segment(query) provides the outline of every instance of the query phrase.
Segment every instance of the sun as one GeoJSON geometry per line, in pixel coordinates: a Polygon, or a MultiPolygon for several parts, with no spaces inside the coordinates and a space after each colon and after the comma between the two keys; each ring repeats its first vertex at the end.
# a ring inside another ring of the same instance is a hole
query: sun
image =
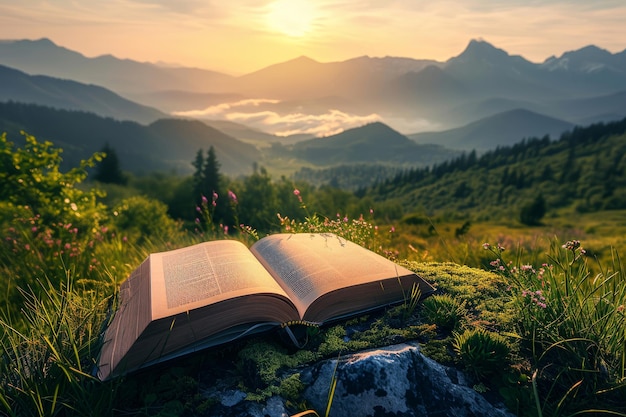
{"type": "Polygon", "coordinates": [[[312,30],[315,16],[315,9],[311,0],[276,0],[270,4],[270,8],[267,17],[267,23],[271,29],[291,37],[303,37],[312,30]]]}

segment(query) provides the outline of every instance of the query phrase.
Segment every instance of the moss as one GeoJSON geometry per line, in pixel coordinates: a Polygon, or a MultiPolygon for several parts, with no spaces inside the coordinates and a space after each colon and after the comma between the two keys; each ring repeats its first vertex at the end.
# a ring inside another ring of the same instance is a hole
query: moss
{"type": "Polygon", "coordinates": [[[304,389],[304,385],[300,379],[300,373],[295,373],[281,380],[279,386],[279,391],[282,397],[289,401],[294,402],[298,401],[304,389]]]}
{"type": "Polygon", "coordinates": [[[453,366],[456,364],[456,357],[450,349],[452,342],[452,336],[441,339],[432,339],[421,345],[421,349],[422,353],[437,362],[444,365],[453,366]]]}
{"type": "Polygon", "coordinates": [[[494,273],[449,262],[440,263],[434,262],[421,263],[405,261],[403,265],[412,270],[435,286],[437,290],[436,294],[446,294],[460,302],[465,302],[465,306],[478,322],[485,322],[497,327],[509,329],[513,321],[512,310],[507,306],[510,301],[507,290],[509,283],[501,276],[494,273]]]}

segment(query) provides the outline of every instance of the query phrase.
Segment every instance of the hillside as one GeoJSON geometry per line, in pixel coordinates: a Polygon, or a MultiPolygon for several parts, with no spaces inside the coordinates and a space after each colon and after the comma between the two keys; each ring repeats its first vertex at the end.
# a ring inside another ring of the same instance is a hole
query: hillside
{"type": "Polygon", "coordinates": [[[481,152],[493,149],[499,146],[507,146],[515,144],[524,138],[541,137],[546,135],[556,138],[567,130],[573,128],[573,124],[523,109],[514,109],[487,117],[459,128],[438,132],[427,132],[409,135],[409,138],[420,144],[436,144],[454,149],[470,151],[475,150],[481,152]]]}
{"type": "Polygon", "coordinates": [[[11,68],[0,65],[0,101],[12,101],[36,104],[70,110],[77,110],[95,113],[105,117],[110,117],[120,120],[131,120],[141,123],[150,123],[167,115],[154,108],[141,105],[126,99],[102,87],[84,84],[74,81],[46,76],[33,76],[11,68]]]}
{"type": "Polygon", "coordinates": [[[322,138],[316,138],[294,144],[291,152],[296,157],[318,165],[328,165],[371,162],[401,164],[411,164],[416,167],[451,158],[455,153],[441,147],[422,146],[415,143],[383,123],[375,122],[358,128],[350,129],[338,134],[322,138]]]}
{"type": "Polygon", "coordinates": [[[0,104],[0,132],[7,132],[10,141],[18,142],[21,137],[18,131],[22,130],[34,136],[40,141],[48,140],[64,150],[63,157],[65,166],[77,166],[79,159],[85,159],[95,152],[100,151],[106,143],[116,150],[123,170],[138,173],[155,171],[188,174],[193,170],[191,163],[199,149],[207,149],[213,145],[221,165],[222,172],[233,175],[252,171],[252,166],[260,157],[257,149],[198,121],[167,119],[161,119],[148,126],[128,121],[119,121],[109,118],[104,118],[91,113],[52,109],[47,107],[9,102],[0,104]]]}
{"type": "Polygon", "coordinates": [[[557,140],[533,138],[488,152],[479,157],[473,152],[431,168],[417,169],[405,171],[383,184],[369,189],[366,194],[377,201],[401,205],[407,213],[420,209],[427,213],[447,213],[455,217],[492,218],[519,218],[520,208],[542,197],[548,211],[563,209],[585,212],[626,208],[626,118],[618,122],[593,124],[587,127],[578,127],[564,134],[557,140]]]}
{"type": "Polygon", "coordinates": [[[197,90],[199,85],[219,85],[230,80],[230,76],[218,72],[194,68],[164,67],[153,64],[118,58],[110,55],[104,55],[92,58],[57,45],[49,39],[44,38],[36,40],[21,40],[0,42],[0,64],[21,70],[29,74],[42,75],[74,80],[83,83],[100,85],[122,94],[138,94],[163,90],[177,90],[210,92],[206,89],[197,90]]]}

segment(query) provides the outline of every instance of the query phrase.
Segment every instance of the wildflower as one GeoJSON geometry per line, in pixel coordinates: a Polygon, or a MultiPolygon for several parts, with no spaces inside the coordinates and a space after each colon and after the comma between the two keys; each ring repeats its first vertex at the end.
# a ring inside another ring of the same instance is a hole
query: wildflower
{"type": "Polygon", "coordinates": [[[393,226],[391,226],[390,233],[394,233],[395,231],[395,227],[393,226]]]}
{"type": "Polygon", "coordinates": [[[235,204],[237,204],[237,198],[236,194],[232,191],[230,189],[228,192],[228,196],[231,201],[235,204]]]}
{"type": "Polygon", "coordinates": [[[370,208],[369,211],[370,215],[373,215],[374,213],[374,212],[373,208],[370,208]]]}
{"type": "Polygon", "coordinates": [[[201,212],[202,210],[200,206],[196,206],[196,210],[197,212],[201,212]]]}
{"type": "Polygon", "coordinates": [[[300,196],[300,191],[298,189],[294,189],[293,194],[296,196],[300,196]]]}
{"type": "Polygon", "coordinates": [[[199,218],[195,218],[195,223],[199,224],[200,223],[200,219],[199,218]]]}
{"type": "Polygon", "coordinates": [[[29,251],[30,250],[30,246],[29,244],[25,244],[24,248],[25,248],[26,251],[29,251]]]}
{"type": "Polygon", "coordinates": [[[499,242],[497,245],[497,249],[500,251],[504,251],[505,249],[505,247],[500,244],[499,242]]]}
{"type": "Polygon", "coordinates": [[[580,246],[580,241],[578,240],[569,240],[571,241],[567,241],[564,245],[563,243],[562,248],[573,251],[577,250],[580,246]]]}
{"type": "Polygon", "coordinates": [[[488,250],[491,246],[489,243],[483,243],[482,246],[484,250],[488,250]]]}
{"type": "Polygon", "coordinates": [[[208,204],[208,200],[206,196],[202,195],[201,196],[201,201],[203,205],[204,205],[208,204]]]}
{"type": "Polygon", "coordinates": [[[621,312],[623,312],[625,308],[625,307],[623,304],[619,306],[616,309],[616,311],[621,312]]]}
{"type": "Polygon", "coordinates": [[[223,233],[227,235],[229,230],[229,229],[228,225],[224,225],[223,230],[225,232],[223,233]]]}
{"type": "Polygon", "coordinates": [[[37,230],[37,227],[35,226],[34,225],[31,229],[31,230],[34,234],[37,230]]]}

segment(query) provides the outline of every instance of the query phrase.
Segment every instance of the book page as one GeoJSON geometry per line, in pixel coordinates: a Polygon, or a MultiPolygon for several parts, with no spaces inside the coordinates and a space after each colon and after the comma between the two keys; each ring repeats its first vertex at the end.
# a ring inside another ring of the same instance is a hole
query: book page
{"type": "MultiPolygon", "coordinates": [[[[366,284],[379,291],[386,280],[397,281],[404,276],[412,276],[419,279],[414,273],[375,253],[333,234],[302,234],[282,234],[272,235],[262,239],[252,246],[251,250],[282,286],[296,305],[301,316],[304,317],[309,306],[316,300],[326,294],[336,291],[366,284]]],[[[377,295],[366,293],[370,300],[352,300],[349,296],[344,300],[333,300],[335,305],[344,304],[344,306],[333,307],[337,313],[351,310],[353,301],[364,306],[376,304],[377,300],[371,300],[377,295]]],[[[400,292],[401,298],[403,288],[393,289],[400,292]]],[[[398,294],[393,294],[392,297],[398,298],[398,294]]],[[[333,315],[332,310],[326,315],[333,315]]],[[[407,290],[411,290],[410,285],[407,290]]]]}
{"type": "Polygon", "coordinates": [[[172,315],[243,295],[262,293],[275,293],[287,297],[286,293],[268,272],[250,252],[244,244],[238,241],[223,240],[203,243],[184,248],[166,252],[157,253],[150,255],[152,280],[151,284],[153,307],[153,320],[172,315]]]}

